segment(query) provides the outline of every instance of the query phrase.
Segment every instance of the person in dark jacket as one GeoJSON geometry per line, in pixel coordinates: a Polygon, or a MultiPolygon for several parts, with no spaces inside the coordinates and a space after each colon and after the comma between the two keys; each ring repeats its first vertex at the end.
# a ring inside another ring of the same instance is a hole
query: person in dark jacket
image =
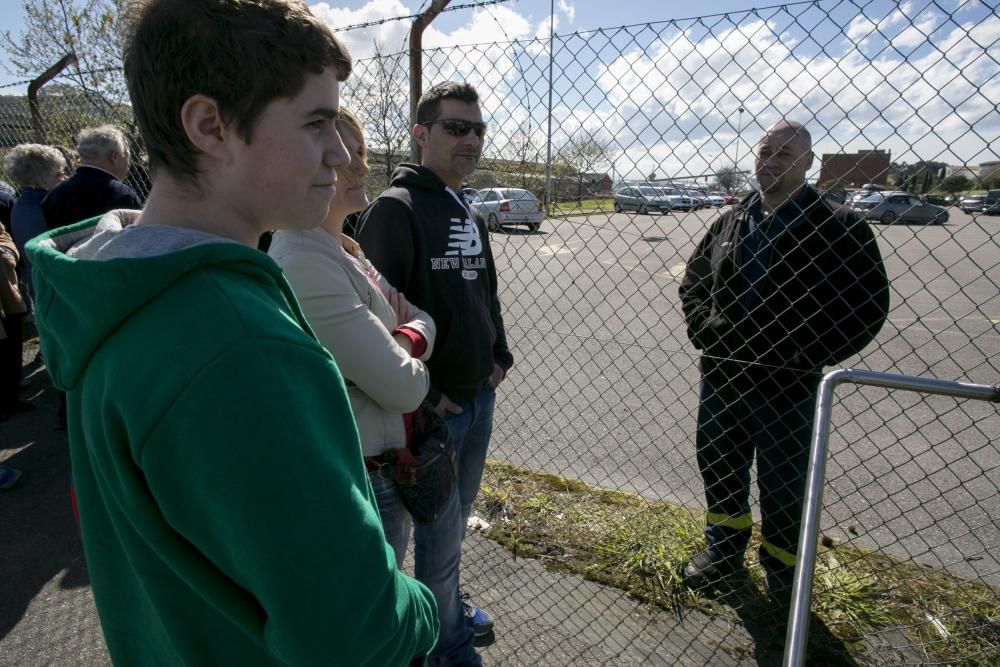
{"type": "Polygon", "coordinates": [[[27,288],[29,298],[33,300],[34,296],[31,280],[31,265],[24,248],[28,241],[47,231],[47,224],[41,204],[50,189],[65,179],[68,172],[68,164],[62,152],[54,147],[38,144],[20,144],[12,149],[5,158],[5,168],[18,185],[20,192],[11,212],[9,228],[21,258],[23,279],[27,288]]]}
{"type": "Polygon", "coordinates": [[[42,207],[49,230],[55,229],[97,216],[116,209],[140,209],[141,205],[134,191],[121,181],[129,174],[130,156],[127,142],[121,131],[109,125],[81,130],[77,139],[77,148],[81,163],[72,176],[51,189],[42,202],[42,207]]]}
{"type": "Polygon", "coordinates": [[[489,635],[494,621],[477,606],[460,599],[458,587],[461,545],[472,504],[479,489],[491,433],[495,391],[514,362],[506,341],[497,288],[497,276],[484,219],[470,210],[460,194],[462,180],[475,171],[482,150],[486,128],[475,89],[466,83],[446,82],[431,87],[419,100],[412,134],[422,151],[422,165],[404,164],[395,170],[388,189],[361,215],[355,234],[366,255],[384,277],[414,304],[430,314],[437,325],[435,352],[428,362],[431,386],[427,397],[445,419],[458,456],[458,483],[454,495],[431,525],[414,527],[415,573],[436,594],[442,630],[431,663],[453,665],[480,665],[480,660],[473,647],[474,636],[489,635]]]}
{"type": "Polygon", "coordinates": [[[823,367],[839,363],[862,350],[876,336],[888,315],[889,285],[876,240],[867,224],[849,210],[829,203],[804,181],[812,162],[811,137],[802,124],[783,120],[769,129],[758,143],[755,168],[760,190],[717,218],[690,258],[679,291],[690,340],[701,353],[702,380],[695,449],[707,500],[706,549],[694,556],[684,569],[685,581],[694,588],[711,584],[743,568],[743,556],[751,535],[750,468],[756,455],[762,529],[760,556],[770,593],[780,602],[787,602],[793,578],[815,399],[823,367]]]}

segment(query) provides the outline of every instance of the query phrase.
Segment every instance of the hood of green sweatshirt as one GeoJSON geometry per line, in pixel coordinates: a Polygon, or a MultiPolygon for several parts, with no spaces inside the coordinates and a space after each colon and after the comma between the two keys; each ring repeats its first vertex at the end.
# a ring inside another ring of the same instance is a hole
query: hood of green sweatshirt
{"type": "Polygon", "coordinates": [[[120,324],[168,289],[186,274],[208,266],[239,273],[272,287],[279,287],[297,312],[297,304],[279,267],[265,254],[245,245],[220,239],[219,243],[202,243],[161,255],[103,260],[78,259],[67,254],[73,248],[91,239],[101,218],[94,218],[44,234],[27,243],[27,252],[33,265],[36,315],[42,353],[55,386],[64,392],[76,386],[93,356],[107,338],[120,324]]]}

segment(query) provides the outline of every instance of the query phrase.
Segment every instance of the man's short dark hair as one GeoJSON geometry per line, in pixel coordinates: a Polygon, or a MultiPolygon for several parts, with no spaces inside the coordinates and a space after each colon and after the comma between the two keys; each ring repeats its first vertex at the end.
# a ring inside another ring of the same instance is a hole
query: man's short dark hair
{"type": "Polygon", "coordinates": [[[475,104],[479,102],[478,94],[472,85],[465,82],[446,81],[433,86],[423,93],[418,102],[416,110],[416,123],[422,123],[437,120],[440,113],[441,101],[445,99],[455,99],[470,104],[475,104]]]}
{"type": "Polygon", "coordinates": [[[312,15],[300,0],[149,0],[138,5],[128,20],[124,68],[134,113],[153,169],[164,167],[177,176],[193,181],[198,173],[198,150],[189,140],[181,122],[180,111],[187,99],[199,93],[216,100],[225,123],[233,123],[239,136],[250,143],[255,122],[271,100],[297,96],[309,74],[319,74],[331,66],[341,82],[349,76],[352,67],[350,55],[325,24],[312,15]]]}

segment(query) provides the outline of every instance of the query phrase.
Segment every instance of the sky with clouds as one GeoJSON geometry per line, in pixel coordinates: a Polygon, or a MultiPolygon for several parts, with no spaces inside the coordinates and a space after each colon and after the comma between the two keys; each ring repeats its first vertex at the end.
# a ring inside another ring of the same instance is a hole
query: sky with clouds
{"type": "MultiPolygon", "coordinates": [[[[551,141],[556,149],[582,127],[614,145],[615,160],[599,167],[621,177],[706,175],[728,163],[750,164],[753,145],[762,129],[783,116],[805,121],[813,133],[817,153],[882,147],[900,161],[935,160],[956,164],[997,160],[1000,153],[1000,17],[994,3],[980,0],[874,0],[863,5],[831,0],[752,10],[753,0],[701,0],[696,19],[688,5],[639,0],[611,3],[592,0],[519,0],[443,13],[424,33],[425,85],[444,78],[465,78],[481,90],[484,112],[491,125],[489,152],[505,156],[519,138],[529,137],[537,153],[544,157],[549,128],[549,93],[551,89],[551,141]],[[549,46],[554,50],[551,86],[549,78],[549,46]],[[554,22],[556,38],[549,44],[550,21],[554,22]]],[[[338,2],[309,2],[314,13],[334,28],[358,61],[355,76],[363,76],[376,44],[384,54],[405,50],[410,21],[393,21],[361,30],[344,27],[417,13],[424,5],[412,0],[349,0],[338,2]]],[[[0,29],[17,30],[17,10],[0,19],[0,29]]]]}
{"type": "MultiPolygon", "coordinates": [[[[485,114],[491,124],[490,152],[504,156],[512,137],[530,135],[542,157],[548,133],[548,92],[552,90],[552,142],[556,149],[581,128],[610,140],[617,157],[600,168],[625,178],[639,178],[654,171],[658,176],[704,176],[733,161],[749,167],[754,143],[764,128],[783,117],[802,120],[812,129],[817,154],[875,148],[890,150],[895,161],[935,160],[959,165],[994,160],[1000,152],[1000,18],[995,7],[978,0],[870,2],[861,11],[854,3],[830,1],[750,11],[736,8],[699,19],[684,18],[645,23],[633,12],[605,13],[596,30],[581,27],[584,3],[561,0],[555,3],[554,73],[549,84],[549,14],[547,5],[511,3],[442,15],[425,33],[425,84],[445,78],[465,78],[481,89],[485,114]]],[[[383,53],[400,52],[406,43],[408,22],[399,22],[339,33],[359,60],[360,77],[376,42],[383,53]]],[[[312,4],[313,10],[336,28],[413,12],[397,0],[373,0],[353,8],[338,8],[326,3],[312,4]]]]}

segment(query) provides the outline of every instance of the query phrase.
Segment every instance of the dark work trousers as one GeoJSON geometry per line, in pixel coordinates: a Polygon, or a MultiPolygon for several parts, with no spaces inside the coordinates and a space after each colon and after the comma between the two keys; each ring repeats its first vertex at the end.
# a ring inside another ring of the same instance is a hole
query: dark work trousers
{"type": "Polygon", "coordinates": [[[18,400],[18,390],[22,375],[23,335],[23,324],[25,313],[7,315],[0,319],[7,337],[0,340],[0,413],[6,413],[14,407],[18,400]]]}
{"type": "Polygon", "coordinates": [[[763,541],[760,551],[761,561],[767,572],[790,584],[793,571],[800,524],[805,479],[819,375],[787,370],[772,371],[734,361],[703,359],[701,393],[696,440],[698,466],[704,482],[708,510],[706,532],[707,540],[717,559],[742,559],[750,538],[752,522],[749,503],[751,466],[756,455],[763,541]]]}

